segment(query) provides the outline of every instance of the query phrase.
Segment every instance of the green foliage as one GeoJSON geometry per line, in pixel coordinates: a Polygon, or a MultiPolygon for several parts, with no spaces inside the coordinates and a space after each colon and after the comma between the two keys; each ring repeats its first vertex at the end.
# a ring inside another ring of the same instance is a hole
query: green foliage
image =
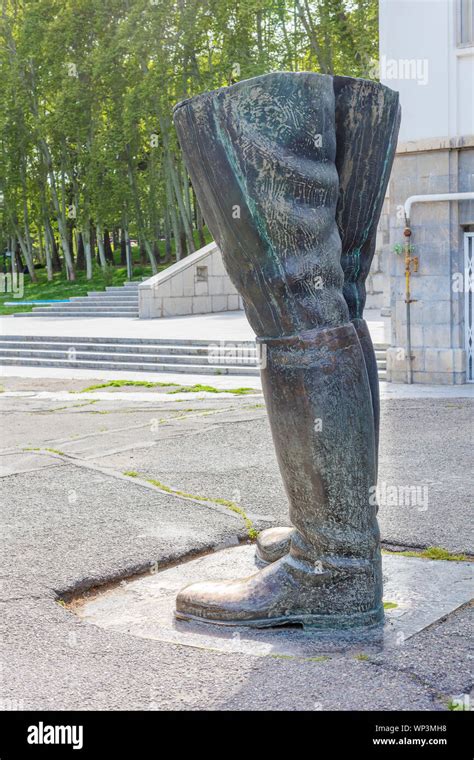
{"type": "Polygon", "coordinates": [[[450,699],[447,703],[447,709],[450,711],[470,711],[471,709],[468,695],[462,695],[459,697],[450,699]]]}
{"type": "Polygon", "coordinates": [[[218,389],[212,386],[198,384],[190,386],[186,386],[171,382],[143,381],[121,380],[112,380],[104,383],[89,386],[81,390],[80,393],[86,393],[95,390],[113,387],[121,387],[134,386],[150,388],[157,387],[170,387],[174,386],[177,389],[167,392],[171,394],[180,393],[200,392],[219,393],[230,393],[236,395],[245,395],[254,391],[253,389],[244,387],[233,389],[218,389]]]}
{"type": "Polygon", "coordinates": [[[212,386],[198,384],[190,386],[178,386],[175,390],[167,392],[171,394],[199,392],[218,393],[230,393],[236,395],[245,395],[254,392],[254,389],[246,387],[242,387],[234,389],[219,389],[212,386]]]}
{"type": "MultiPolygon", "coordinates": [[[[127,270],[123,267],[110,267],[111,279],[105,279],[101,270],[97,268],[94,269],[92,278],[87,280],[85,272],[77,272],[75,282],[65,280],[61,273],[54,274],[52,280],[48,282],[45,270],[38,270],[37,275],[37,282],[33,283],[25,276],[23,296],[17,301],[42,300],[57,300],[86,295],[88,291],[95,290],[99,291],[110,285],[121,286],[127,279],[127,270]]],[[[0,293],[0,314],[8,314],[31,311],[34,305],[26,306],[17,305],[11,306],[5,306],[5,302],[14,303],[17,299],[10,293],[0,293]]],[[[138,266],[135,270],[134,279],[139,280],[150,273],[150,267],[138,266]]]]}
{"type": "MultiPolygon", "coordinates": [[[[146,478],[146,476],[142,476],[142,479],[154,486],[165,492],[173,495],[195,500],[196,501],[207,502],[224,506],[231,511],[237,514],[242,518],[247,531],[248,537],[252,540],[256,539],[258,532],[253,526],[252,521],[247,516],[243,508],[239,506],[236,502],[227,499],[210,497],[188,493],[171,487],[156,479],[150,478],[146,478]]],[[[124,472],[124,474],[133,477],[141,477],[139,473],[133,472],[124,472]]]]}
{"type": "Polygon", "coordinates": [[[184,97],[270,71],[309,70],[370,77],[377,54],[377,0],[194,0],[3,0],[0,33],[0,251],[16,249],[35,280],[35,264],[47,266],[49,279],[60,258],[70,280],[80,281],[83,268],[90,282],[100,259],[105,285],[116,280],[106,263],[96,240],[121,229],[124,243],[130,237],[141,243],[141,260],[154,272],[160,264],[185,255],[209,240],[179,150],[171,116],[173,106],[184,97]]]}
{"type": "Polygon", "coordinates": [[[454,561],[470,561],[466,554],[459,554],[453,553],[441,547],[432,546],[422,550],[407,550],[396,552],[391,552],[384,549],[383,554],[391,554],[399,556],[412,557],[416,557],[433,560],[454,561]]]}
{"type": "Polygon", "coordinates": [[[133,386],[134,387],[144,387],[148,388],[159,387],[169,387],[177,385],[176,383],[172,383],[149,381],[118,380],[112,380],[104,383],[91,385],[81,390],[80,393],[86,393],[95,390],[107,388],[117,388],[133,386]]]}

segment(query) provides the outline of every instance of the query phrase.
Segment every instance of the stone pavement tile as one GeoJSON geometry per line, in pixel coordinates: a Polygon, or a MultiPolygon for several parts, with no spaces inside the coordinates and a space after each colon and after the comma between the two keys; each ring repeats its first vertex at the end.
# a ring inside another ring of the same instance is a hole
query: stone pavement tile
{"type": "MultiPolygon", "coordinates": [[[[219,415],[218,425],[213,425],[201,432],[198,439],[194,436],[194,430],[190,430],[189,425],[180,425],[179,430],[183,435],[172,440],[165,438],[168,425],[158,434],[153,449],[145,456],[141,451],[133,459],[137,465],[134,469],[147,472],[147,466],[155,466],[158,462],[160,468],[167,472],[174,471],[176,475],[194,471],[216,473],[226,473],[233,468],[241,470],[248,467],[260,467],[276,473],[276,459],[266,414],[260,413],[257,420],[246,420],[239,422],[231,419],[226,425],[226,414],[219,415]],[[186,437],[186,432],[192,432],[192,436],[186,437]]],[[[110,461],[117,470],[130,462],[130,451],[122,458],[120,454],[102,459],[100,451],[94,462],[110,466],[110,461]]],[[[214,423],[218,419],[213,417],[214,423]]]]}
{"type": "Polygon", "coordinates": [[[136,471],[176,489],[192,494],[235,501],[249,514],[263,516],[277,523],[289,524],[288,505],[277,463],[266,415],[257,420],[253,421],[236,422],[202,430],[196,435],[157,440],[154,446],[148,449],[137,449],[92,459],[96,463],[123,471],[136,471]]]}
{"type": "MultiPolygon", "coordinates": [[[[463,400],[455,401],[425,400],[419,401],[391,401],[383,403],[379,473],[380,501],[379,520],[383,541],[410,546],[437,545],[455,552],[474,552],[471,527],[469,474],[470,470],[469,448],[465,442],[470,439],[473,409],[471,402],[463,400]],[[397,488],[395,504],[391,500],[389,488],[397,488]]],[[[134,470],[186,492],[239,501],[246,512],[270,516],[276,524],[288,524],[288,506],[277,464],[267,418],[263,414],[260,419],[203,429],[198,438],[193,436],[159,440],[148,451],[134,450],[94,459],[97,463],[121,470],[134,470]]]]}
{"type": "Polygon", "coordinates": [[[49,600],[31,600],[28,604],[13,601],[7,608],[7,629],[3,637],[3,654],[4,658],[2,696],[6,704],[19,704],[20,709],[179,710],[390,710],[441,710],[444,705],[437,690],[416,681],[408,674],[391,671],[353,658],[335,657],[321,661],[218,653],[139,639],[82,623],[66,609],[49,600]]]}
{"type": "Polygon", "coordinates": [[[224,507],[212,508],[142,488],[131,481],[120,480],[74,466],[47,468],[37,473],[19,474],[2,479],[1,514],[4,544],[2,576],[24,577],[26,582],[61,590],[78,586],[89,587],[114,577],[125,575],[195,552],[248,536],[242,518],[224,507]]]}
{"type": "Polygon", "coordinates": [[[2,478],[17,473],[26,473],[40,470],[44,468],[56,467],[63,465],[63,461],[51,453],[34,451],[18,451],[13,453],[0,452],[0,478],[2,478]]]}
{"type": "Polygon", "coordinates": [[[472,439],[474,404],[469,400],[422,400],[415,401],[389,401],[382,403],[379,478],[379,487],[393,485],[403,487],[416,487],[420,489],[416,505],[406,504],[400,492],[401,502],[398,506],[391,506],[388,499],[380,504],[379,518],[383,539],[406,545],[438,545],[455,552],[474,552],[471,510],[472,496],[469,483],[472,466],[469,443],[472,439]]]}
{"type": "MultiPolygon", "coordinates": [[[[67,449],[59,445],[70,440],[69,448],[77,447],[81,451],[81,440],[84,435],[97,440],[97,448],[101,451],[103,438],[107,433],[112,437],[122,435],[124,444],[142,440],[144,435],[149,434],[154,420],[171,418],[180,415],[179,411],[152,405],[148,409],[135,410],[132,405],[120,404],[120,405],[101,402],[92,404],[83,400],[72,402],[36,402],[29,400],[11,399],[15,405],[8,403],[9,399],[0,398],[0,405],[3,422],[1,444],[3,448],[10,447],[42,446],[67,449]]],[[[154,440],[150,435],[150,443],[154,440]]],[[[87,442],[83,446],[87,450],[87,442]]]]}
{"type": "Polygon", "coordinates": [[[377,663],[387,670],[408,673],[425,684],[444,693],[448,698],[470,693],[473,687],[472,662],[473,627],[473,606],[467,605],[409,639],[391,652],[369,657],[371,662],[377,663]]]}
{"type": "Polygon", "coordinates": [[[98,454],[102,457],[118,452],[125,452],[137,445],[145,449],[154,446],[157,441],[165,442],[173,438],[179,438],[185,435],[199,437],[208,429],[218,428],[223,424],[229,425],[239,421],[243,417],[248,418],[261,417],[263,413],[219,410],[202,410],[188,407],[173,415],[162,414],[160,409],[151,410],[147,412],[129,416],[128,424],[122,427],[115,427],[115,420],[108,428],[106,423],[94,434],[72,440],[64,441],[62,447],[65,453],[89,459],[95,459],[98,454]]]}
{"type": "MultiPolygon", "coordinates": [[[[222,498],[236,502],[243,509],[250,519],[266,521],[265,527],[276,525],[291,525],[288,508],[288,502],[277,465],[270,470],[261,466],[233,467],[227,472],[210,472],[194,471],[176,474],[176,472],[163,470],[159,465],[159,457],[144,470],[153,479],[153,472],[158,473],[157,477],[160,481],[186,493],[214,498],[222,498]]],[[[137,459],[130,459],[130,466],[133,470],[132,462],[137,459]]]]}
{"type": "MultiPolygon", "coordinates": [[[[467,612],[461,611],[404,643],[400,649],[366,662],[341,655],[318,661],[217,653],[134,638],[127,634],[105,631],[84,623],[53,601],[54,591],[87,587],[165,562],[246,536],[242,518],[142,488],[135,483],[65,464],[2,478],[2,519],[6,548],[0,588],[1,598],[10,600],[2,612],[4,655],[2,699],[22,700],[24,709],[330,709],[445,709],[447,700],[470,687],[461,662],[466,645],[467,612]]],[[[468,548],[468,467],[465,441],[469,437],[471,408],[464,401],[421,401],[385,403],[380,478],[388,483],[429,485],[429,500],[426,512],[409,506],[380,505],[383,538],[407,544],[438,544],[454,551],[468,548]]],[[[96,459],[120,470],[147,467],[148,474],[184,490],[233,499],[233,491],[240,489],[243,499],[275,522],[282,522],[287,507],[265,416],[257,420],[205,426],[176,431],[177,423],[168,426],[167,434],[144,455],[143,448],[96,459]]],[[[39,414],[35,426],[41,441],[51,432],[39,414]]],[[[103,440],[98,436],[93,455],[104,452],[103,440]]],[[[95,416],[101,418],[114,425],[115,414],[95,416]]],[[[27,445],[22,431],[18,445],[27,445]]],[[[125,421],[133,426],[133,413],[125,421]]],[[[77,434],[73,425],[66,433],[77,434]]],[[[99,432],[95,422],[89,430],[99,432]]]]}
{"type": "Polygon", "coordinates": [[[3,447],[36,447],[40,446],[54,448],[69,454],[90,457],[127,449],[133,446],[152,445],[157,441],[185,433],[199,434],[201,430],[219,424],[223,419],[230,423],[238,420],[265,416],[265,410],[248,401],[240,403],[231,398],[210,400],[185,399],[183,403],[149,403],[117,402],[104,400],[94,403],[80,399],[73,403],[61,401],[43,401],[28,399],[12,399],[14,409],[0,397],[0,405],[5,425],[2,441],[3,447]]]}
{"type": "Polygon", "coordinates": [[[0,322],[2,334],[16,336],[61,336],[66,338],[80,336],[94,337],[98,340],[109,337],[122,337],[156,339],[208,340],[213,343],[221,340],[234,341],[253,341],[255,337],[243,310],[226,312],[172,317],[164,319],[112,318],[102,317],[86,320],[82,317],[67,317],[60,319],[56,317],[23,317],[19,319],[12,316],[2,316],[0,322]]]}

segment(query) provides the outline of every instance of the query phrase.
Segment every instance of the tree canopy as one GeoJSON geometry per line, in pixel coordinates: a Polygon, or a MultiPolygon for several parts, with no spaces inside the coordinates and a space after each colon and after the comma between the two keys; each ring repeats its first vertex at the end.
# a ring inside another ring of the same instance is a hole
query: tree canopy
{"type": "Polygon", "coordinates": [[[184,256],[205,240],[204,223],[182,160],[171,120],[172,107],[184,97],[270,71],[308,70],[368,77],[377,52],[377,0],[0,0],[0,251],[13,250],[12,263],[25,265],[34,281],[36,264],[46,267],[49,279],[61,268],[72,281],[77,268],[85,269],[88,278],[97,264],[104,269],[113,260],[111,242],[125,254],[132,238],[138,242],[143,258],[155,272],[161,260],[184,256]]]}

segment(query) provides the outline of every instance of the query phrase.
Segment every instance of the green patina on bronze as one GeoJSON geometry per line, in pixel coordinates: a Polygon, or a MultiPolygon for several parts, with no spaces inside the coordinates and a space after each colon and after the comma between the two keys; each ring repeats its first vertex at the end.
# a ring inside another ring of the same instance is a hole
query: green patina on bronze
{"type": "Polygon", "coordinates": [[[266,364],[262,370],[262,383],[276,452],[289,503],[292,529],[258,537],[260,552],[275,561],[249,578],[233,582],[191,584],[178,595],[176,607],[178,617],[228,625],[272,626],[290,622],[325,628],[349,628],[380,623],[383,618],[380,542],[375,507],[368,499],[375,481],[378,438],[378,396],[376,363],[370,336],[362,316],[365,299],[365,282],[375,248],[375,235],[394,152],[400,117],[397,94],[374,82],[302,72],[269,74],[187,100],[175,108],[175,123],[191,179],[208,226],[220,248],[227,271],[242,296],[249,321],[266,350],[266,364]]]}

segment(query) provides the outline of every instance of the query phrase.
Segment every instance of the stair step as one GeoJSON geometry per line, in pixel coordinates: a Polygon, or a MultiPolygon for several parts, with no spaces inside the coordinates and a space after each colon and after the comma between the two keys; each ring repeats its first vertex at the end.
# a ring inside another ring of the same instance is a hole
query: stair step
{"type": "Polygon", "coordinates": [[[131,354],[115,352],[87,352],[79,351],[72,346],[66,350],[48,350],[43,348],[29,349],[0,349],[0,357],[9,358],[36,358],[43,359],[88,360],[123,363],[140,363],[153,364],[157,363],[170,364],[183,364],[199,366],[214,364],[214,365],[241,366],[256,366],[256,357],[243,357],[243,360],[222,357],[222,361],[207,361],[206,357],[198,356],[160,354],[162,355],[146,354],[131,354]]]}
{"type": "MultiPolygon", "coordinates": [[[[104,342],[81,344],[74,341],[56,342],[46,340],[38,341],[4,341],[0,339],[0,350],[11,351],[25,351],[38,350],[67,352],[72,348],[84,353],[111,353],[166,356],[174,355],[178,356],[201,357],[213,356],[215,351],[211,343],[205,346],[183,346],[163,345],[115,344],[104,342]]],[[[255,345],[237,349],[237,356],[245,358],[250,357],[256,359],[257,355],[255,345]]],[[[234,359],[236,351],[232,347],[220,349],[222,358],[234,359]]]]}
{"type": "Polygon", "coordinates": [[[98,312],[96,311],[85,312],[81,311],[65,312],[54,310],[43,310],[33,314],[29,312],[20,312],[12,315],[17,318],[36,316],[34,317],[59,317],[63,318],[76,317],[92,318],[90,317],[115,318],[138,317],[138,312],[132,314],[127,312],[128,313],[119,312],[115,310],[111,311],[98,312]]]}
{"type": "Polygon", "coordinates": [[[45,306],[34,307],[34,311],[41,311],[45,309],[52,309],[62,311],[79,310],[78,307],[82,310],[90,309],[96,311],[107,311],[114,310],[136,311],[135,306],[131,305],[125,305],[115,308],[116,304],[107,304],[103,306],[94,304],[80,303],[82,304],[68,303],[61,304],[45,306]]]}
{"type": "Polygon", "coordinates": [[[81,302],[98,303],[102,302],[109,303],[113,303],[138,304],[139,302],[138,296],[128,296],[120,294],[112,296],[109,296],[102,294],[95,295],[79,296],[70,298],[68,303],[77,303],[81,302]]]}
{"type": "Polygon", "coordinates": [[[111,344],[117,345],[124,344],[129,345],[133,343],[138,345],[169,346],[193,346],[206,347],[210,344],[218,346],[231,346],[233,345],[255,347],[255,341],[250,340],[242,341],[214,341],[198,339],[178,339],[170,338],[166,339],[154,338],[143,338],[76,336],[72,337],[56,336],[28,336],[2,335],[0,340],[5,341],[21,342],[25,341],[30,342],[40,342],[44,341],[72,344],[92,343],[111,344]]]}
{"type": "Polygon", "coordinates": [[[138,291],[136,294],[134,290],[125,289],[121,288],[117,292],[103,291],[88,291],[87,295],[79,297],[101,297],[109,299],[121,297],[121,298],[125,298],[138,299],[138,291]]]}
{"type": "Polygon", "coordinates": [[[138,292],[138,283],[134,283],[130,284],[126,284],[123,286],[109,286],[105,288],[105,292],[110,293],[129,291],[133,291],[137,290],[138,292]]]}
{"type": "Polygon", "coordinates": [[[189,347],[205,347],[209,345],[224,347],[243,346],[251,347],[255,348],[255,340],[245,340],[231,339],[222,341],[217,339],[210,339],[206,340],[200,339],[160,338],[120,337],[108,337],[76,336],[66,337],[62,336],[24,335],[0,335],[0,342],[41,342],[46,341],[51,343],[56,342],[70,345],[76,343],[84,343],[88,344],[95,343],[101,344],[170,346],[189,347]]]}
{"type": "MultiPolygon", "coordinates": [[[[95,360],[140,363],[188,364],[192,365],[213,364],[221,364],[229,366],[257,366],[257,355],[246,353],[242,356],[223,355],[219,357],[220,361],[216,362],[217,357],[209,356],[210,361],[206,361],[206,353],[164,353],[160,351],[150,353],[127,351],[115,351],[109,347],[102,348],[98,347],[93,350],[84,350],[78,349],[73,345],[66,346],[59,348],[47,344],[34,348],[30,346],[12,347],[0,346],[0,357],[11,358],[16,357],[21,358],[25,357],[51,359],[65,359],[70,360],[70,352],[74,351],[73,359],[91,359],[95,360]]],[[[377,364],[380,378],[382,373],[386,374],[386,363],[377,364]]]]}
{"type": "MultiPolygon", "coordinates": [[[[67,301],[57,305],[63,307],[79,305],[85,305],[98,306],[102,304],[107,305],[105,306],[112,305],[138,306],[139,302],[137,299],[118,297],[110,298],[88,297],[67,301]]],[[[50,306],[55,306],[55,304],[50,304],[50,306]]]]}
{"type": "Polygon", "coordinates": [[[71,302],[68,306],[68,308],[81,309],[84,307],[91,308],[95,310],[100,309],[114,310],[124,308],[134,309],[137,313],[139,308],[138,303],[122,301],[114,301],[110,302],[105,300],[98,300],[96,301],[91,299],[86,301],[71,302]]]}
{"type": "Polygon", "coordinates": [[[0,365],[5,366],[9,365],[68,368],[85,368],[118,371],[169,372],[185,374],[230,375],[259,375],[259,369],[251,366],[201,365],[154,363],[132,363],[104,361],[82,360],[46,359],[23,357],[25,358],[7,358],[0,355],[0,365]]]}

